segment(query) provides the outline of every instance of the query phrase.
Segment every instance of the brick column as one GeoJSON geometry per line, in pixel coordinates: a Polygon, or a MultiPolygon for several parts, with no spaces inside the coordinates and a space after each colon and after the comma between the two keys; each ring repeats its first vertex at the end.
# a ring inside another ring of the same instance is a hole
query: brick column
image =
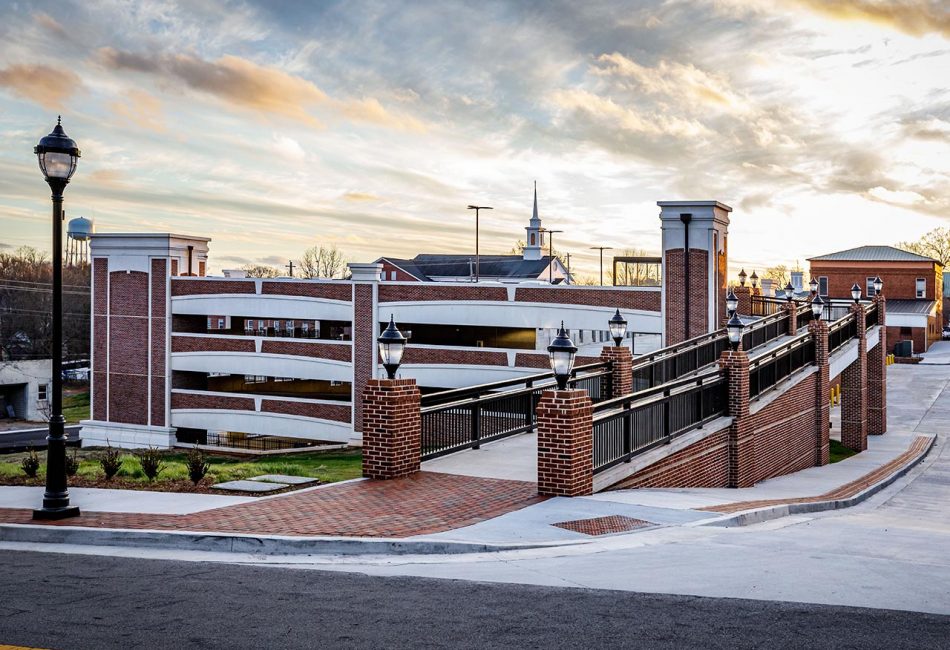
{"type": "Polygon", "coordinates": [[[592,403],[586,390],[544,391],[537,409],[538,490],[541,495],[564,496],[581,496],[593,494],[593,458],[592,403]]]}
{"type": "Polygon", "coordinates": [[[600,355],[600,360],[612,362],[611,389],[610,394],[604,397],[609,398],[622,396],[633,392],[632,362],[633,358],[630,349],[624,346],[605,346],[600,355]]]}
{"type": "Polygon", "coordinates": [[[420,392],[414,379],[369,379],[362,394],[363,416],[363,444],[362,467],[364,477],[383,480],[403,477],[417,472],[420,466],[421,440],[420,392]]]}
{"type": "Polygon", "coordinates": [[[829,376],[829,357],[828,326],[827,322],[812,320],[809,324],[809,329],[814,340],[817,375],[815,402],[816,416],[816,466],[821,466],[829,464],[830,385],[829,376]]]}
{"type": "Polygon", "coordinates": [[[868,416],[867,381],[867,344],[865,332],[865,313],[862,305],[853,305],[851,310],[855,317],[858,335],[858,352],[856,360],[843,371],[841,377],[841,417],[842,443],[845,447],[859,452],[867,449],[868,416]]]}
{"type": "Polygon", "coordinates": [[[879,339],[879,344],[867,352],[867,393],[868,415],[867,427],[869,435],[880,435],[885,433],[887,429],[886,384],[887,367],[886,362],[887,348],[885,314],[886,302],[883,296],[879,295],[872,298],[878,309],[879,339]]]}
{"type": "Polygon", "coordinates": [[[784,306],[784,310],[788,316],[787,334],[790,336],[797,336],[797,316],[798,304],[794,301],[789,302],[787,301],[784,306]]]}
{"type": "Polygon", "coordinates": [[[728,413],[733,419],[729,432],[729,478],[728,487],[740,488],[754,486],[755,473],[754,431],[750,414],[749,381],[749,357],[743,350],[726,350],[719,359],[719,366],[727,371],[728,385],[728,413]]]}
{"type": "Polygon", "coordinates": [[[741,315],[752,315],[752,308],[751,299],[752,291],[749,286],[737,286],[733,288],[733,292],[738,299],[737,312],[741,315]]]}

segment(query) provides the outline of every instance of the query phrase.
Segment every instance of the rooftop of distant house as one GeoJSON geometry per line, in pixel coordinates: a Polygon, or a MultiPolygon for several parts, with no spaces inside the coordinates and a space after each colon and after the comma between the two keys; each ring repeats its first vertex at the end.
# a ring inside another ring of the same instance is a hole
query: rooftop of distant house
{"type": "Polygon", "coordinates": [[[811,262],[820,261],[850,261],[873,262],[921,262],[940,263],[937,260],[895,247],[882,245],[868,245],[827,254],[807,259],[811,262]]]}

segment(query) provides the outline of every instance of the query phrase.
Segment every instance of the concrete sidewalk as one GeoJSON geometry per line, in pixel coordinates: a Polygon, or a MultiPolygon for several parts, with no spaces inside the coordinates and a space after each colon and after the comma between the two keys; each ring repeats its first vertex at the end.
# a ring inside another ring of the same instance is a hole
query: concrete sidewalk
{"type": "MultiPolygon", "coordinates": [[[[271,553],[405,552],[436,553],[514,548],[588,543],[608,534],[640,532],[661,527],[695,527],[701,525],[742,525],[794,513],[837,508],[855,504],[892,482],[924,457],[937,435],[950,428],[950,368],[943,366],[891,366],[889,376],[889,433],[869,439],[869,450],[838,463],[768,480],[746,489],[642,489],[607,492],[580,498],[540,498],[533,482],[457,475],[424,471],[410,478],[384,482],[357,480],[263,498],[232,497],[103,490],[74,490],[74,499],[84,510],[82,518],[51,524],[32,523],[28,511],[38,503],[40,489],[0,487],[0,540],[55,542],[58,535],[75,543],[102,543],[102,531],[109,531],[108,543],[132,545],[148,537],[147,545],[156,546],[164,538],[171,547],[200,550],[202,543],[231,548],[257,547],[271,553]]],[[[534,445],[530,436],[520,436],[482,450],[487,457],[509,445],[534,445]]]]}

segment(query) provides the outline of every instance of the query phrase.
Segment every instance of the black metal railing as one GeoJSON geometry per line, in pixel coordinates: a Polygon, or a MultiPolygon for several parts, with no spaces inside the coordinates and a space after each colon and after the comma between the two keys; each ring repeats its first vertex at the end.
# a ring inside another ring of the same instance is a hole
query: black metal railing
{"type": "Polygon", "coordinates": [[[879,324],[879,312],[877,304],[873,303],[865,307],[865,326],[867,330],[879,324]]]}
{"type": "Polygon", "coordinates": [[[781,346],[757,357],[750,359],[749,390],[750,398],[755,398],[774,388],[782,381],[788,378],[801,369],[815,362],[815,349],[814,340],[811,334],[806,332],[795,337],[781,346]]]}
{"type": "Polygon", "coordinates": [[[728,398],[725,371],[717,370],[697,377],[672,383],[634,395],[630,395],[602,402],[596,405],[593,421],[593,470],[595,474],[661,445],[666,444],[676,437],[701,426],[706,422],[726,413],[728,398]]]}
{"type": "Polygon", "coordinates": [[[752,323],[746,327],[742,340],[742,350],[750,351],[788,333],[788,316],[787,312],[782,311],[762,318],[752,323]]]}
{"type": "Polygon", "coordinates": [[[751,295],[751,315],[761,317],[774,315],[783,311],[786,300],[769,296],[751,295]]]}
{"type": "Polygon", "coordinates": [[[853,313],[850,312],[829,325],[828,341],[829,355],[833,353],[844,345],[857,335],[857,324],[853,313]]]}
{"type": "MultiPolygon", "coordinates": [[[[536,423],[536,410],[543,391],[554,388],[553,374],[541,373],[513,383],[509,381],[427,395],[430,401],[421,409],[421,460],[427,460],[468,448],[478,448],[481,443],[533,430],[536,423]],[[524,388],[499,392],[484,389],[490,386],[497,388],[526,383],[524,388]],[[449,393],[458,398],[447,402],[435,401],[449,393]]],[[[600,402],[611,394],[611,367],[609,361],[576,368],[569,382],[570,388],[585,389],[595,402],[600,402]]]]}
{"type": "Polygon", "coordinates": [[[633,392],[647,390],[676,380],[715,362],[728,347],[728,339],[724,331],[720,330],[694,338],[635,359],[633,366],[633,392]]]}

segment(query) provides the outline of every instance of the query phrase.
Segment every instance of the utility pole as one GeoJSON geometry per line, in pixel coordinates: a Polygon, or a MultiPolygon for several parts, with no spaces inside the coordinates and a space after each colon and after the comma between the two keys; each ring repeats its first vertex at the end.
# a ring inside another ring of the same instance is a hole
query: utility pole
{"type": "Polygon", "coordinates": [[[553,233],[563,233],[563,230],[556,230],[544,229],[543,232],[547,232],[549,235],[549,256],[552,258],[549,267],[549,283],[553,284],[553,267],[554,263],[553,246],[553,233]]]}
{"type": "Polygon", "coordinates": [[[571,253],[566,253],[567,271],[569,284],[572,284],[571,270],[570,258],[571,260],[571,253]]]}
{"type": "Polygon", "coordinates": [[[290,260],[286,267],[289,271],[289,277],[294,278],[293,274],[294,266],[293,260],[290,260]]]}
{"type": "Polygon", "coordinates": [[[476,213],[476,231],[475,250],[476,254],[475,263],[475,278],[476,284],[479,280],[480,269],[479,267],[480,263],[479,256],[479,211],[482,209],[491,210],[494,208],[487,206],[482,206],[468,205],[466,209],[474,209],[476,213]]]}
{"type": "Polygon", "coordinates": [[[612,247],[607,247],[601,246],[599,247],[590,247],[591,250],[600,250],[600,286],[604,286],[603,279],[603,250],[612,250],[612,247]]]}

